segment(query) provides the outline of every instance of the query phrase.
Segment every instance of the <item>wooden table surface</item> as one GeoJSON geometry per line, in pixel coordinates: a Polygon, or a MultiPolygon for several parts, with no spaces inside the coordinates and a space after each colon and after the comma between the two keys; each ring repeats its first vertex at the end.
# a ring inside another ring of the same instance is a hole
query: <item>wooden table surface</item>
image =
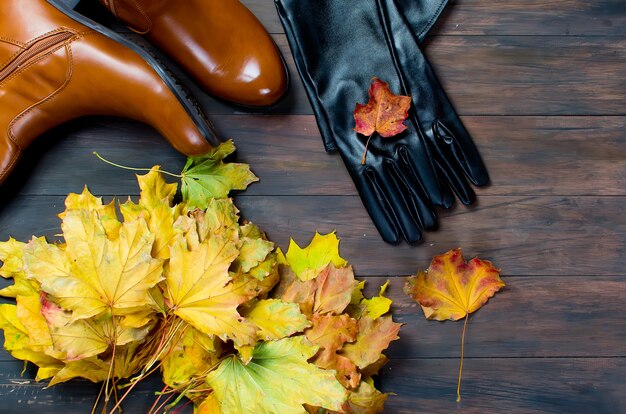
{"type": "MultiPolygon", "coordinates": [[[[626,2],[622,0],[461,0],[453,2],[427,41],[424,49],[480,150],[492,176],[492,185],[478,191],[479,202],[472,208],[461,206],[441,213],[441,228],[418,246],[384,244],[373,227],[338,155],[325,154],[317,127],[271,0],[246,0],[246,4],[259,16],[276,40],[289,65],[293,81],[288,96],[274,108],[252,113],[215,101],[182,75],[223,137],[232,137],[237,145],[239,160],[249,163],[262,181],[235,197],[244,217],[257,223],[279,246],[286,247],[290,236],[305,245],[315,232],[338,231],[343,255],[354,265],[357,275],[368,280],[371,289],[390,277],[395,318],[406,325],[388,353],[392,360],[380,378],[380,388],[391,393],[385,413],[626,413],[626,190],[626,2]],[[419,307],[402,294],[403,277],[427,266],[433,256],[459,246],[468,257],[479,255],[501,267],[507,287],[469,320],[461,406],[454,403],[462,323],[426,322],[419,307]]],[[[61,229],[55,214],[63,210],[64,195],[88,187],[108,199],[139,194],[133,174],[105,165],[93,157],[92,150],[122,164],[147,167],[158,164],[173,172],[181,169],[185,160],[148,126],[124,119],[90,118],[67,124],[41,137],[0,192],[0,238],[29,239],[33,234],[53,238],[61,229]]],[[[99,387],[79,381],[50,389],[34,382],[32,368],[21,375],[22,365],[3,351],[0,355],[0,413],[38,413],[44,411],[87,414],[99,387]]],[[[126,404],[126,413],[144,413],[151,404],[157,380],[144,384],[126,404]]],[[[77,7],[109,23],[99,7],[85,6],[85,0],[77,7]]]]}

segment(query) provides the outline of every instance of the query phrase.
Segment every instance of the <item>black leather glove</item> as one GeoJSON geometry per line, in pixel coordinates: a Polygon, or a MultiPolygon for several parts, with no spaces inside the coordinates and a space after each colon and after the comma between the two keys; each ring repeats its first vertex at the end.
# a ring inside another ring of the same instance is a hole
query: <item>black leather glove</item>
{"type": "Polygon", "coordinates": [[[397,0],[396,4],[400,12],[403,14],[420,43],[422,42],[443,11],[449,0],[397,0]]]}
{"type": "Polygon", "coordinates": [[[476,148],[450,103],[418,46],[418,39],[392,0],[361,0],[357,2],[330,0],[275,0],[298,68],[317,119],[327,150],[338,149],[374,223],[385,241],[395,244],[403,239],[411,243],[421,240],[421,229],[431,230],[438,226],[433,204],[447,208],[453,205],[452,188],[463,203],[471,204],[476,198],[464,175],[477,185],[487,184],[488,175],[476,148]],[[355,125],[352,113],[357,102],[366,103],[369,84],[374,75],[389,83],[393,93],[413,96],[413,105],[410,112],[409,129],[396,137],[388,139],[374,138],[370,143],[366,165],[360,165],[366,139],[353,130],[355,125]]]}

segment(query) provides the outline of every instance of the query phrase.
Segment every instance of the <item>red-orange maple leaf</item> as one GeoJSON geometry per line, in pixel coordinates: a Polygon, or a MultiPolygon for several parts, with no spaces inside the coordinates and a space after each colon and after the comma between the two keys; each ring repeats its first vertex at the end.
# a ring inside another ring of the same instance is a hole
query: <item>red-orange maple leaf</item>
{"type": "Polygon", "coordinates": [[[369,137],[367,142],[364,156],[362,162],[364,164],[370,139],[374,133],[378,133],[382,137],[387,138],[395,136],[407,129],[407,126],[403,123],[408,117],[408,113],[412,100],[410,96],[395,95],[390,91],[389,84],[375,77],[373,77],[369,90],[370,101],[365,105],[357,103],[354,112],[354,116],[356,124],[354,130],[359,133],[369,137]]]}

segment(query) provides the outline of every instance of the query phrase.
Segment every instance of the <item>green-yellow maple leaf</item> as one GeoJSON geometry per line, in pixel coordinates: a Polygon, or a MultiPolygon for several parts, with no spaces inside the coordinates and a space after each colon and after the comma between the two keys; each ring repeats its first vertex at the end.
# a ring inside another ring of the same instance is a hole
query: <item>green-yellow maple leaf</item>
{"type": "Polygon", "coordinates": [[[336,379],[332,372],[323,370],[306,361],[317,352],[318,347],[310,344],[306,338],[299,336],[280,340],[260,343],[255,349],[251,360],[246,366],[234,356],[223,361],[218,368],[207,376],[207,382],[213,389],[222,412],[244,414],[306,414],[303,404],[339,411],[347,399],[347,392],[336,379]]]}
{"type": "Polygon", "coordinates": [[[339,255],[339,240],[334,232],[324,235],[316,233],[311,242],[307,247],[301,248],[292,238],[286,254],[279,250],[279,261],[280,263],[289,265],[292,270],[301,280],[306,281],[315,278],[328,264],[332,263],[338,268],[345,267],[348,262],[339,255]]]}
{"type": "Polygon", "coordinates": [[[143,219],[123,223],[116,237],[112,239],[108,237],[102,222],[95,211],[80,209],[67,211],[62,222],[63,234],[67,244],[63,250],[57,245],[50,245],[42,238],[32,240],[24,250],[24,263],[27,276],[33,278],[39,282],[43,291],[53,296],[56,303],[66,310],[72,311],[74,319],[88,318],[107,312],[117,314],[129,314],[148,306],[149,300],[149,292],[162,278],[162,261],[152,258],[151,251],[154,238],[143,219]]]}
{"type": "Polygon", "coordinates": [[[171,247],[170,260],[166,273],[165,296],[175,314],[203,333],[217,336],[224,340],[232,339],[237,345],[253,344],[256,340],[256,328],[241,317],[237,310],[238,306],[255,296],[256,292],[250,291],[248,283],[234,283],[227,271],[239,253],[236,246],[232,241],[219,237],[210,237],[201,243],[196,250],[190,251],[183,240],[179,240],[171,247]]]}
{"type": "Polygon", "coordinates": [[[190,157],[181,174],[182,188],[183,197],[190,209],[197,208],[205,209],[212,198],[219,199],[226,198],[231,190],[244,190],[252,183],[259,180],[251,171],[247,164],[231,163],[224,163],[224,159],[235,151],[234,141],[230,140],[217,147],[207,154],[196,157],[190,157]]]}

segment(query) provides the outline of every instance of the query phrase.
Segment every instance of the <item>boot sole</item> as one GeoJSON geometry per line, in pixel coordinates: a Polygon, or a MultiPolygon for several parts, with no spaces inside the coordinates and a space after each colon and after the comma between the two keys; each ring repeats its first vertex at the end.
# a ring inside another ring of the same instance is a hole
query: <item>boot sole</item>
{"type": "Polygon", "coordinates": [[[75,11],[61,0],[47,0],[47,2],[63,13],[71,18],[108,38],[129,48],[141,56],[152,68],[177,98],[195,124],[198,129],[212,147],[216,147],[221,143],[211,123],[205,115],[196,100],[166,67],[153,55],[141,47],[108,28],[94,21],[75,11]]]}

